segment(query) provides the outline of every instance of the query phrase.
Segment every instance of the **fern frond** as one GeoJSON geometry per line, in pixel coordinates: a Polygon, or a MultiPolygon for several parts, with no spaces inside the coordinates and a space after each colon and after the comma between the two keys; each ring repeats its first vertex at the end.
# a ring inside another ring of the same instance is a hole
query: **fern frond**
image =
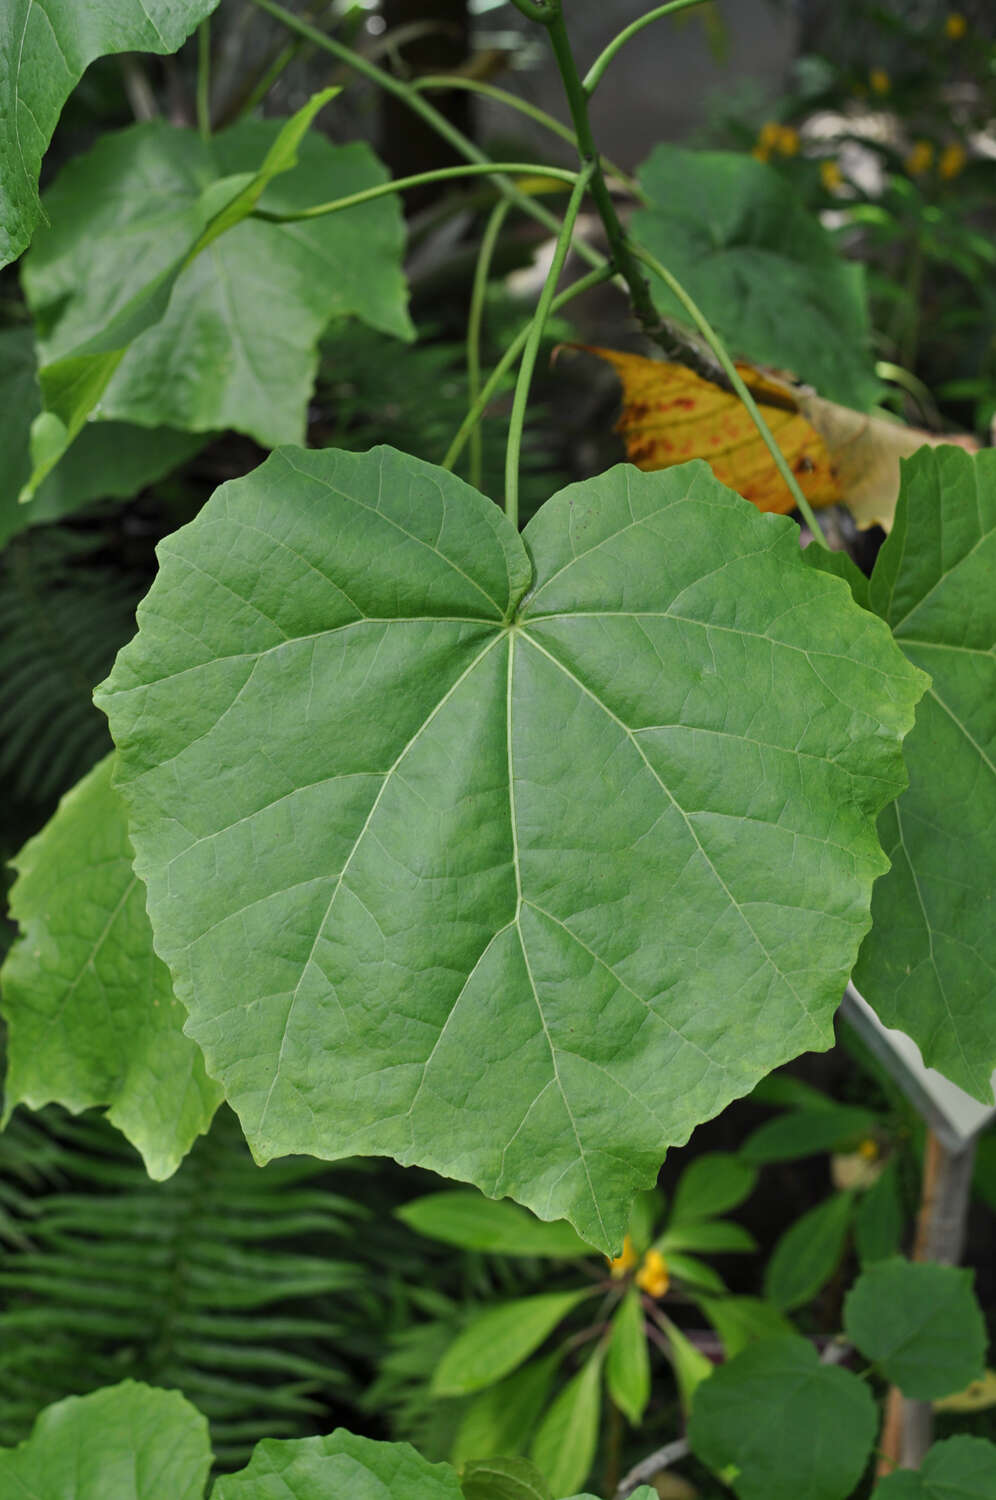
{"type": "Polygon", "coordinates": [[[0,1142],[0,1163],[15,1231],[0,1259],[5,1308],[0,1314],[0,1445],[20,1441],[40,1408],[67,1394],[80,1394],[128,1376],[183,1391],[208,1416],[220,1466],[241,1464],[260,1436],[299,1436],[328,1428],[354,1398],[357,1381],[339,1351],[349,1343],[349,1324],[371,1313],[361,1286],[365,1273],[354,1247],[364,1209],[322,1184],[330,1169],[320,1161],[294,1159],[259,1168],[252,1161],[234,1117],[224,1110],[171,1180],[152,1183],[132,1149],[95,1114],[72,1119],[54,1108],[27,1121],[17,1114],[0,1142]]]}

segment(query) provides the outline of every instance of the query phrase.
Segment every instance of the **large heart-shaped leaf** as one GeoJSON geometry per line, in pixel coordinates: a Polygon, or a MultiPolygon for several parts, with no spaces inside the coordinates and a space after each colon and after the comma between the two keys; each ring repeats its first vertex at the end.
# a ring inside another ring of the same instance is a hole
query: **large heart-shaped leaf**
{"type": "Polygon", "coordinates": [[[979,1099],[992,1103],[991,1077],[996,1063],[996,934],[992,900],[996,882],[996,456],[990,449],[971,457],[958,448],[925,449],[903,464],[902,489],[894,528],[879,554],[870,587],[870,605],[888,622],[907,658],[931,674],[932,682],[917,711],[917,723],[905,747],[910,787],[882,816],[879,830],[893,867],[876,883],[873,899],[874,926],[861,949],[854,982],[888,1026],[906,1031],[919,1044],[925,1060],[979,1099]]]}
{"type": "Polygon", "coordinates": [[[64,103],[92,60],[102,55],[138,51],[166,54],[175,51],[200,22],[214,10],[219,0],[114,0],[113,4],[91,5],[71,0],[5,0],[0,16],[0,266],[17,257],[26,247],[39,216],[38,177],[42,159],[64,103]]]}
{"type": "Polygon", "coordinates": [[[327,1436],[290,1440],[263,1440],[257,1444],[249,1464],[237,1473],[219,1478],[211,1493],[211,1500],[303,1500],[338,1497],[347,1500],[462,1500],[461,1488],[455,1471],[448,1463],[431,1464],[407,1443],[379,1442],[339,1429],[327,1436]]]}
{"type": "MultiPolygon", "coordinates": [[[[825,398],[864,410],[874,402],[880,387],[873,369],[863,267],[843,261],[819,221],[809,214],[789,184],[773,168],[742,154],[693,151],[659,144],[640,170],[640,182],[652,205],[632,215],[633,235],[678,278],[737,356],[784,369],[815,385],[825,398]]],[[[687,321],[687,314],[660,278],[651,277],[654,300],[665,316],[687,321]]]]}
{"type": "Polygon", "coordinates": [[[918,1471],[898,1471],[884,1478],[873,1492],[872,1500],[990,1500],[996,1492],[996,1445],[983,1438],[961,1435],[936,1443],[928,1450],[918,1471]]]}
{"type": "Polygon", "coordinates": [[[121,422],[94,422],[87,425],[74,445],[43,482],[30,505],[19,504],[19,495],[31,472],[30,429],[42,406],[33,331],[28,327],[0,330],[0,449],[4,459],[0,475],[0,546],[21,529],[70,515],[95,499],[127,498],[190,458],[206,442],[206,437],[165,428],[149,430],[121,422]]]}
{"type": "Polygon", "coordinates": [[[211,1458],[207,1420],[177,1391],[159,1390],[129,1380],[82,1397],[71,1397],[42,1411],[28,1440],[15,1448],[0,1449],[0,1494],[9,1500],[133,1500],[202,1500],[211,1458]]]}
{"type": "Polygon", "coordinates": [[[664,1151],[783,1060],[832,1041],[831,1019],[867,923],[871,881],[884,867],[873,820],[904,782],[899,746],[924,680],[841,583],[804,566],[792,522],[759,514],[697,464],[649,475],[622,466],[554,497],[519,536],[494,506],[455,477],[384,448],[368,454],[282,452],[215,495],[196,520],[161,546],[161,572],[140,614],[140,630],[99,694],[120,751],[119,775],[155,934],[212,1075],[222,1081],[257,1155],[384,1153],[522,1200],[543,1218],[569,1217],[587,1242],[618,1252],[634,1191],[653,1182],[664,1151]]]}
{"type": "Polygon", "coordinates": [[[911,1398],[929,1400],[947,1396],[981,1377],[984,1369],[987,1340],[985,1321],[973,1291],[973,1277],[970,1271],[946,1265],[910,1262],[895,1256],[864,1270],[845,1299],[844,1320],[846,1333],[857,1349],[877,1366],[879,1374],[911,1398]]]}
{"type": "Polygon", "coordinates": [[[218,1085],[207,1078],[199,1048],[181,1032],[185,1013],[173,993],[168,969],[154,954],[143,888],[134,874],[124,805],[111,784],[112,757],[108,756],[68,793],[45,828],[25,846],[14,862],[19,874],[11,893],[11,912],[22,930],[0,971],[3,1011],[8,1027],[8,1070],[4,1092],[5,1120],[21,1101],[36,1109],[54,1099],[73,1111],[108,1104],[108,1117],[140,1151],[151,1176],[162,1180],[174,1171],[199,1134],[206,1131],[222,1095],[218,1085]]]}
{"type": "MultiPolygon", "coordinates": [[[[333,315],[349,313],[401,339],[412,336],[400,263],[405,233],[397,201],[390,197],[326,218],[281,224],[250,218],[229,227],[181,271],[172,286],[165,315],[134,340],[100,397],[100,417],[201,432],[230,426],[268,445],[301,439],[317,363],[317,339],[333,315]]],[[[205,142],[196,133],[153,121],[103,138],[91,152],[66,167],[44,200],[52,227],[39,232],[22,268],[25,292],[44,333],[43,361],[53,363],[101,340],[152,283],[186,257],[204,225],[206,190],[257,173],[281,132],[280,120],[249,120],[205,142]]],[[[269,211],[289,213],[384,182],[388,173],[365,144],[336,147],[312,132],[297,144],[298,165],[269,182],[260,201],[269,211]]]]}

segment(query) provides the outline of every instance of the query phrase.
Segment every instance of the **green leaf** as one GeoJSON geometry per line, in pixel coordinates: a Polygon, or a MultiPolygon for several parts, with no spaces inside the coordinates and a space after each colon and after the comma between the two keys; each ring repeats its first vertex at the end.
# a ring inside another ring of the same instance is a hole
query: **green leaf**
{"type": "Polygon", "coordinates": [[[734,1465],[733,1487],[742,1500],[840,1500],[851,1495],[870,1454],[878,1423],[877,1407],[865,1381],[838,1367],[822,1365],[812,1344],[795,1336],[757,1342],[717,1369],[695,1394],[688,1435],[694,1455],[718,1473],[734,1465]]]}
{"type": "Polygon", "coordinates": [[[872,1500],[991,1500],[996,1491],[996,1445],[985,1439],[964,1434],[934,1444],[928,1451],[918,1471],[897,1471],[880,1481],[873,1493],[872,1500]]]}
{"type": "Polygon", "coordinates": [[[127,1381],[82,1397],[71,1397],[45,1409],[36,1421],[30,1437],[17,1448],[0,1449],[0,1493],[8,1500],[124,1500],[202,1500],[211,1459],[207,1422],[178,1392],[154,1389],[145,1385],[127,1381]]]}
{"type": "Polygon", "coordinates": [[[0,40],[0,266],[16,258],[27,246],[40,213],[37,185],[41,162],[64,104],[91,61],[102,55],[141,51],[162,55],[175,51],[200,22],[214,10],[218,0],[115,0],[114,5],[80,5],[77,0],[46,0],[44,7],[33,0],[6,0],[0,40]]]}
{"type": "Polygon", "coordinates": [[[461,1476],[463,1500],[555,1500],[543,1475],[532,1461],[519,1457],[496,1457],[471,1462],[466,1465],[461,1476]]]}
{"type": "Polygon", "coordinates": [[[548,501],[520,538],[497,508],[452,475],[386,448],[366,454],[285,451],[216,493],[194,522],[160,545],[161,572],[139,616],[141,629],[98,694],[119,748],[119,775],[155,934],[212,1075],[222,1081],[256,1155],[387,1153],[524,1203],[544,1219],[568,1218],[585,1241],[617,1254],[634,1192],[654,1182],[663,1152],[789,1055],[832,1043],[832,1018],[866,923],[871,880],[884,868],[873,819],[903,778],[899,745],[921,683],[876,618],[856,608],[843,584],[803,566],[792,522],[759,513],[696,464],[648,475],[621,466],[548,501]]]}
{"type": "Polygon", "coordinates": [[[562,1353],[558,1350],[543,1359],[534,1361],[481,1392],[468,1407],[460,1424],[451,1454],[451,1461],[459,1467],[469,1459],[517,1454],[525,1447],[548,1397],[562,1353]]]}
{"type": "Polygon", "coordinates": [[[793,1332],[791,1324],[771,1303],[747,1296],[730,1296],[721,1298],[697,1297],[699,1305],[720,1337],[727,1358],[731,1359],[751,1343],[759,1339],[782,1336],[793,1332]]]}
{"type": "Polygon", "coordinates": [[[493,1384],[521,1364],[549,1335],[574,1307],[588,1295],[587,1289],[577,1291],[540,1294],[507,1302],[491,1308],[472,1321],[451,1344],[437,1367],[432,1384],[432,1393],[439,1396],[468,1394],[493,1384]]]}
{"type": "MultiPolygon", "coordinates": [[[[338,1429],[329,1436],[287,1440],[266,1439],[258,1443],[248,1465],[237,1473],[218,1478],[211,1493],[211,1500],[294,1500],[334,1500],[429,1500],[463,1500],[456,1472],[446,1463],[431,1464],[406,1442],[379,1442],[338,1429]]],[[[165,1500],[166,1490],[159,1492],[158,1500],[165,1500]]]]}
{"type": "Polygon", "coordinates": [[[960,1390],[983,1374],[987,1340],[984,1320],[973,1292],[971,1271],[930,1263],[914,1263],[896,1256],[864,1270],[845,1300],[844,1317],[846,1334],[864,1356],[875,1363],[881,1375],[913,1399],[932,1400],[960,1390]]]}
{"type": "Polygon", "coordinates": [[[633,1426],[639,1425],[650,1394],[650,1367],[644,1316],[639,1293],[635,1287],[630,1287],[623,1298],[613,1320],[606,1366],[606,1384],[612,1399],[633,1426]]]}
{"type": "Polygon", "coordinates": [[[207,441],[206,435],[183,433],[167,428],[147,429],[120,422],[94,422],[87,425],[37,491],[30,506],[17,503],[32,470],[29,441],[32,424],[42,411],[41,391],[38,383],[33,330],[25,327],[0,330],[0,450],[5,455],[0,480],[0,546],[26,527],[62,518],[99,499],[128,498],[192,457],[207,441]]]}
{"type": "Polygon", "coordinates": [[[749,1252],[757,1249],[757,1242],[747,1229],[735,1222],[727,1220],[709,1220],[700,1222],[693,1221],[667,1230],[656,1242],[656,1247],[666,1256],[674,1251],[689,1251],[708,1253],[738,1253],[749,1252]]]}
{"type": "Polygon", "coordinates": [[[457,1190],[435,1193],[413,1200],[395,1211],[397,1216],[418,1233],[462,1248],[515,1256],[545,1256],[557,1258],[590,1257],[594,1252],[567,1223],[544,1223],[512,1202],[491,1200],[475,1192],[457,1190]]]}
{"type": "Polygon", "coordinates": [[[835,1193],[796,1220],[780,1238],[765,1269],[764,1288],[766,1296],[782,1311],[790,1311],[808,1302],[831,1278],[842,1259],[853,1210],[853,1194],[848,1191],[835,1193]]]}
{"type": "Polygon", "coordinates": [[[709,1264],[683,1252],[671,1252],[667,1258],[667,1267],[672,1279],[685,1283],[689,1290],[724,1294],[726,1289],[722,1278],[709,1264]]]}
{"type": "Polygon", "coordinates": [[[552,1404],[532,1442],[530,1455],[545,1477],[555,1495],[562,1495],[575,1490],[586,1478],[592,1466],[597,1444],[601,1404],[602,1352],[597,1351],[563,1389],[552,1404]]]}
{"type": "Polygon", "coordinates": [[[337,148],[313,132],[299,141],[299,164],[288,171],[292,145],[321,95],[289,122],[246,120],[204,143],[196,132],[153,121],[102,138],[91,152],[66,166],[44,200],[52,228],[40,231],[22,269],[25,292],[45,335],[42,346],[46,402],[69,428],[93,396],[86,373],[92,364],[99,385],[100,418],[197,431],[234,427],[266,445],[302,439],[317,362],[317,340],[332,316],[352,312],[374,327],[406,339],[412,335],[400,262],[404,233],[398,203],[391,197],[327,218],[283,225],[245,218],[216,237],[237,213],[247,213],[262,181],[262,202],[275,211],[292,212],[335,194],[344,195],[385,181],[386,172],[365,144],[337,148]],[[103,350],[117,362],[111,370],[98,365],[103,350]]]}
{"type": "Polygon", "coordinates": [[[854,981],[887,1026],[905,1030],[920,1046],[924,1060],[982,1101],[993,1103],[991,1076],[996,1063],[996,1008],[991,1004],[996,970],[996,931],[991,897],[996,885],[996,669],[993,645],[996,633],[996,452],[988,450],[972,456],[955,447],[924,449],[902,465],[902,485],[894,528],[881,549],[871,583],[871,605],[889,624],[909,660],[927,670],[933,678],[905,747],[910,787],[882,816],[879,829],[893,867],[875,885],[872,909],[875,924],[861,948],[854,981]]]}
{"type": "Polygon", "coordinates": [[[702,1353],[670,1319],[662,1318],[667,1330],[669,1353],[683,1411],[687,1416],[698,1388],[713,1375],[715,1367],[706,1355],[702,1353]]]}
{"type": "Polygon", "coordinates": [[[8,1037],[4,1124],[19,1102],[36,1109],[53,1100],[74,1111],[107,1104],[109,1118],[138,1149],[152,1178],[167,1178],[208,1125],[221,1099],[221,1089],[206,1076],[199,1048],[181,1031],[186,1015],[173,993],[168,971],[154,953],[142,885],[134,874],[124,806],[110,784],[114,757],[108,756],[64,797],[51,821],[14,859],[18,875],[10,895],[11,911],[22,933],[9,952],[0,976],[8,1037]]]}
{"type": "MultiPolygon", "coordinates": [[[[743,154],[708,152],[658,144],[639,172],[640,184],[653,205],[632,216],[633,237],[662,262],[692,296],[734,355],[787,370],[813,385],[829,399],[866,411],[882,390],[873,369],[863,267],[843,259],[819,221],[807,212],[793,188],[773,169],[743,154]]],[[[687,321],[687,314],[662,281],[650,276],[655,302],[664,316],[687,321]]]]}
{"type": "Polygon", "coordinates": [[[656,1224],[665,1206],[664,1195],[655,1187],[639,1193],[634,1198],[630,1214],[628,1231],[633,1249],[638,1256],[642,1256],[652,1243],[656,1224]]]}
{"type": "Polygon", "coordinates": [[[749,1163],[764,1164],[777,1161],[793,1160],[824,1152],[832,1152],[856,1143],[871,1133],[881,1122],[874,1112],[855,1106],[829,1105],[824,1108],[795,1111],[765,1122],[748,1137],[741,1148],[742,1155],[749,1163]]]}
{"type": "Polygon", "coordinates": [[[683,1171],[676,1187],[669,1223],[669,1230],[687,1222],[712,1217],[739,1206],[753,1191],[757,1178],[756,1169],[735,1155],[716,1152],[700,1156],[683,1171]]]}
{"type": "Polygon", "coordinates": [[[854,1219],[855,1244],[862,1267],[887,1258],[899,1252],[905,1220],[901,1195],[897,1161],[894,1159],[886,1164],[878,1178],[859,1200],[854,1219]]]}

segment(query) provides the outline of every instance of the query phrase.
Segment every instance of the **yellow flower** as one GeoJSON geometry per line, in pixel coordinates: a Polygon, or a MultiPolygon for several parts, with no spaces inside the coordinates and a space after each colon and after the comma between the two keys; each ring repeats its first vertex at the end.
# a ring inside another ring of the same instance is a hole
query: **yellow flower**
{"type": "Polygon", "coordinates": [[[844,184],[844,177],[841,169],[837,162],[830,158],[824,158],[820,164],[820,175],[822,183],[827,192],[835,192],[844,184]]]}
{"type": "Polygon", "coordinates": [[[964,15],[958,12],[953,12],[948,15],[945,24],[945,32],[948,38],[959,41],[967,32],[967,21],[964,15]]]}
{"type": "Polygon", "coordinates": [[[800,143],[798,133],[792,126],[780,126],[778,134],[777,149],[781,154],[790,156],[798,153],[800,143]]]}
{"type": "Polygon", "coordinates": [[[757,145],[752,149],[751,154],[754,158],[762,162],[768,162],[770,158],[770,153],[769,149],[763,146],[757,145]]]}
{"type": "Polygon", "coordinates": [[[960,174],[966,165],[967,155],[963,147],[958,143],[951,143],[944,148],[938,162],[938,172],[942,179],[950,179],[960,174]]]}
{"type": "Polygon", "coordinates": [[[877,1159],[879,1152],[878,1144],[873,1138],[866,1138],[860,1142],[857,1148],[857,1154],[866,1160],[873,1161],[877,1159]]]}
{"type": "Polygon", "coordinates": [[[889,75],[883,68],[874,68],[869,75],[869,81],[873,92],[880,95],[885,95],[890,91],[891,85],[891,80],[889,75]]]}
{"type": "Polygon", "coordinates": [[[608,1261],[611,1274],[614,1279],[622,1279],[637,1262],[637,1257],[630,1236],[626,1234],[622,1250],[618,1256],[608,1261]]]}
{"type": "Polygon", "coordinates": [[[778,149],[781,132],[783,128],[777,121],[767,121],[761,127],[758,137],[758,146],[763,149],[778,149]]]}
{"type": "Polygon", "coordinates": [[[933,163],[934,157],[934,148],[930,142],[923,140],[918,140],[914,144],[912,149],[906,159],[905,166],[908,173],[913,176],[918,176],[927,172],[933,163]]]}
{"type": "Polygon", "coordinates": [[[660,1298],[668,1291],[670,1279],[666,1261],[661,1253],[655,1249],[650,1249],[646,1254],[635,1278],[636,1284],[653,1298],[660,1298]]]}

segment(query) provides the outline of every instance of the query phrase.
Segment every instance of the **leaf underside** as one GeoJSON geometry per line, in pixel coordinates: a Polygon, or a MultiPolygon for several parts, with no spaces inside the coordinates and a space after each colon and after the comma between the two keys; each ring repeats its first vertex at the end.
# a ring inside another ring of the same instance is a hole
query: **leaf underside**
{"type": "Polygon", "coordinates": [[[832,1041],[831,1019],[868,920],[870,883],[885,865],[873,828],[878,811],[903,785],[900,745],[922,685],[879,621],[856,607],[842,584],[803,566],[793,523],[759,514],[697,464],[649,475],[622,466],[553,497],[519,537],[494,506],[453,476],[386,448],[364,455],[286,450],[216,494],[195,521],[162,544],[160,576],[139,612],[140,629],[99,694],[119,749],[118,775],[156,938],[211,1074],[222,1082],[257,1156],[386,1154],[518,1199],[544,1218],[568,1217],[587,1242],[618,1251],[634,1191],[652,1183],[664,1152],[781,1061],[832,1041]]]}
{"type": "MultiPolygon", "coordinates": [[[[267,446],[301,440],[317,364],[317,340],[332,317],[353,313],[375,328],[405,339],[411,336],[401,262],[405,232],[398,203],[387,198],[326,218],[284,224],[246,218],[209,245],[176,279],[164,317],[136,338],[100,398],[100,418],[196,432],[232,427],[267,446]]],[[[186,253],[202,228],[203,195],[216,183],[257,171],[280,133],[283,121],[244,121],[205,142],[195,133],[154,120],[102,138],[90,152],[68,164],[44,199],[52,227],[40,230],[22,268],[25,294],[43,331],[43,365],[59,361],[99,336],[150,283],[186,253]]],[[[286,214],[384,182],[388,172],[364,143],[338,148],[314,132],[298,143],[298,164],[266,186],[260,207],[286,214]]]]}

